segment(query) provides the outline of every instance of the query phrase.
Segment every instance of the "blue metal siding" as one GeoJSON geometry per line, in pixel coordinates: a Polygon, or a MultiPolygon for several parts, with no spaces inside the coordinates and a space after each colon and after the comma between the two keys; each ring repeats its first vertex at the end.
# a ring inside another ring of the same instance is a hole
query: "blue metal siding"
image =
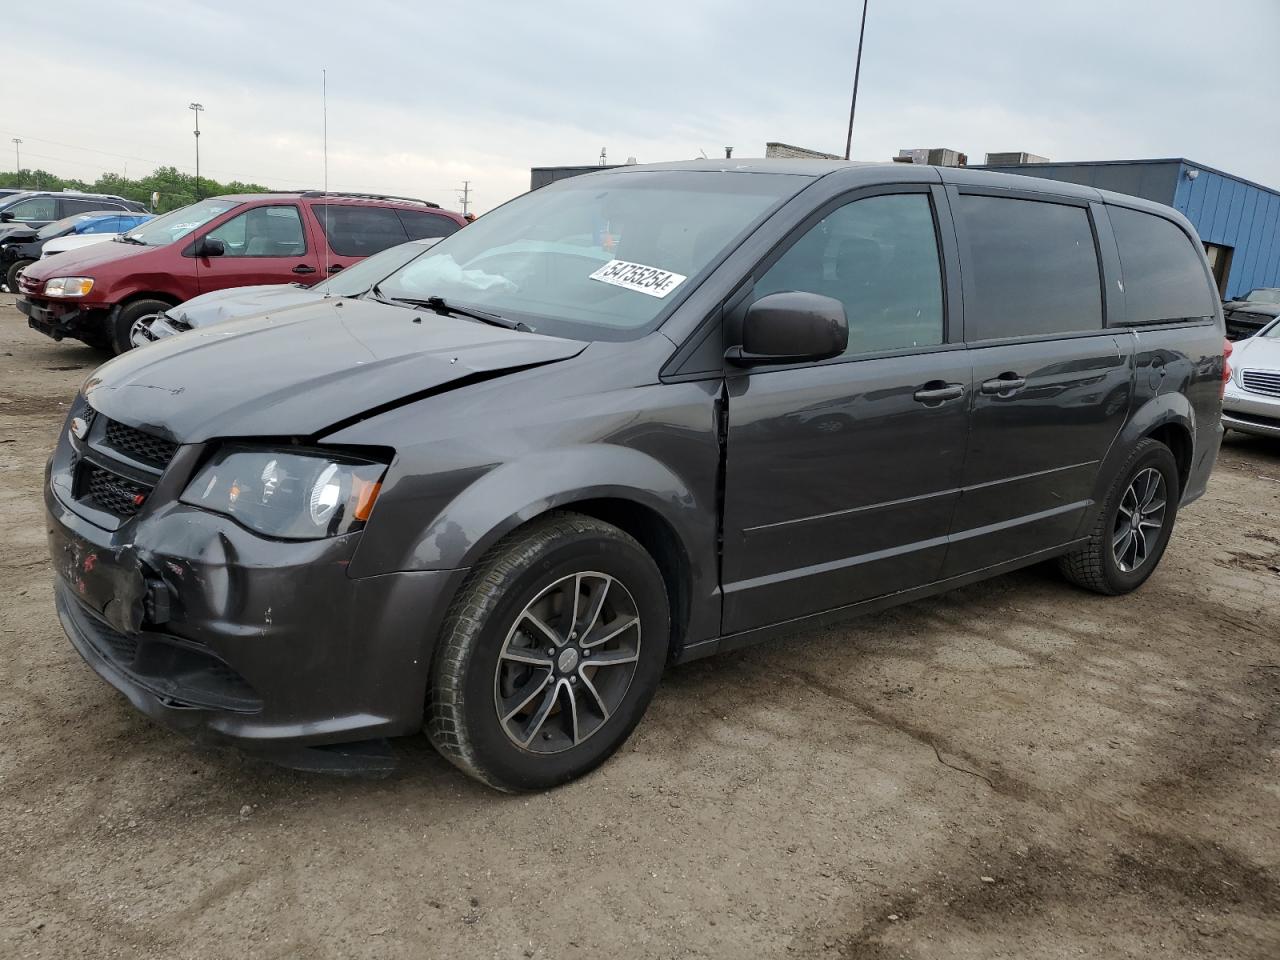
{"type": "Polygon", "coordinates": [[[1228,298],[1243,294],[1256,287],[1280,286],[1280,194],[1246,182],[1182,161],[1172,205],[1186,216],[1196,228],[1203,241],[1232,248],[1234,252],[1226,292],[1228,298]],[[1192,170],[1197,171],[1195,179],[1190,179],[1187,174],[1192,170]]]}

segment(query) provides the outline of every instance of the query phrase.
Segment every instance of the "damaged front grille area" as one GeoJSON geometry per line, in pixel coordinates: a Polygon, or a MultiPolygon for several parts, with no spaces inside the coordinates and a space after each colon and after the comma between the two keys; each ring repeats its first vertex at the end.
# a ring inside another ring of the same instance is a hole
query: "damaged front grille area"
{"type": "Polygon", "coordinates": [[[69,432],[72,451],[67,461],[72,499],[87,508],[86,515],[103,517],[97,522],[108,526],[126,521],[140,512],[180,446],[172,441],[109,418],[97,412],[81,396],[73,406],[69,432]]]}
{"type": "Polygon", "coordinates": [[[119,517],[129,517],[135,515],[141,508],[150,492],[149,488],[112,473],[91,463],[85,463],[82,468],[84,472],[85,498],[98,507],[119,517]]]}
{"type": "Polygon", "coordinates": [[[145,464],[162,470],[177,452],[178,444],[115,421],[108,420],[104,432],[104,444],[113,450],[145,464]]]}

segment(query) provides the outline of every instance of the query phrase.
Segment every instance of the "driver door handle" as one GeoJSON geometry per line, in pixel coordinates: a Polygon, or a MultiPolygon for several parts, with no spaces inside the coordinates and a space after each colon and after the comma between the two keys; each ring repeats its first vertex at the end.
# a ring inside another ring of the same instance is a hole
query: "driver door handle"
{"type": "Polygon", "coordinates": [[[913,399],[919,402],[927,404],[937,404],[961,398],[964,393],[963,385],[956,383],[946,383],[942,381],[931,381],[913,393],[913,399]]]}
{"type": "Polygon", "coordinates": [[[340,272],[343,268],[343,264],[332,264],[329,268],[328,272],[332,274],[340,272]]]}
{"type": "Polygon", "coordinates": [[[306,264],[300,264],[291,269],[294,274],[312,274],[316,272],[316,268],[306,264]]]}

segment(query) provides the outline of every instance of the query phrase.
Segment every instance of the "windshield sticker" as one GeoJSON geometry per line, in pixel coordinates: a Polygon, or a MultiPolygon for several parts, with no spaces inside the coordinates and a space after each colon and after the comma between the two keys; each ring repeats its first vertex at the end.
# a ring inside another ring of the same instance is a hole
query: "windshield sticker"
{"type": "Polygon", "coordinates": [[[686,279],[686,276],[654,267],[615,259],[610,261],[591,274],[588,278],[659,298],[664,298],[686,279]]]}

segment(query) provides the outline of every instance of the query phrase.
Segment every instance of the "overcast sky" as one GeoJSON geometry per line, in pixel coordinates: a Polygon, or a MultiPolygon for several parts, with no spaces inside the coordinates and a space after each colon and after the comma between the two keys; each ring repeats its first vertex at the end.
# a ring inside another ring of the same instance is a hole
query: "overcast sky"
{"type": "MultiPolygon", "coordinates": [[[[190,100],[202,101],[201,167],[216,178],[252,180],[280,188],[322,185],[321,68],[328,68],[329,186],[421,196],[454,208],[463,179],[470,180],[478,213],[528,189],[530,166],[596,162],[603,146],[612,162],[715,157],[731,144],[737,157],[762,156],[766,140],[843,153],[860,7],[858,0],[647,0],[643,2],[310,0],[302,3],[170,0],[60,0],[56,3],[14,3],[6,12],[7,93],[0,99],[0,146],[23,137],[23,165],[89,179],[106,168],[135,175],[162,163],[194,169],[190,100]]],[[[987,151],[1024,150],[1062,161],[1183,156],[1280,189],[1280,0],[870,0],[853,159],[883,160],[905,147],[945,146],[965,151],[976,164],[987,151]]]]}

